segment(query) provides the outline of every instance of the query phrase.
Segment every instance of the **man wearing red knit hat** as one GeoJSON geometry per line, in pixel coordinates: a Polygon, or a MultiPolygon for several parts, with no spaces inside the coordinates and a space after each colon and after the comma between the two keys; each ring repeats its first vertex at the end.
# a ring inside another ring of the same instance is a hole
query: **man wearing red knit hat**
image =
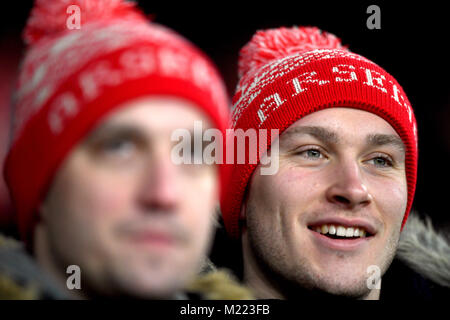
{"type": "Polygon", "coordinates": [[[294,298],[306,293],[306,296],[342,296],[363,299],[376,299],[380,297],[381,277],[389,267],[395,255],[400,235],[410,212],[416,186],[418,145],[416,120],[407,96],[397,81],[382,68],[365,58],[346,49],[335,36],[313,27],[295,27],[258,31],[241,52],[239,66],[240,79],[233,101],[232,125],[234,129],[279,130],[279,136],[269,138],[267,154],[278,159],[280,168],[273,174],[262,174],[263,164],[232,164],[232,178],[221,204],[223,219],[228,233],[235,238],[241,238],[243,254],[243,279],[259,298],[294,298]]]}
{"type": "MultiPolygon", "coordinates": [[[[189,42],[171,30],[148,21],[133,3],[120,0],[78,0],[70,3],[81,15],[80,29],[67,28],[68,10],[67,1],[37,0],[23,35],[29,46],[23,62],[14,102],[14,130],[4,172],[17,213],[19,231],[28,249],[41,267],[47,271],[74,296],[86,298],[94,297],[183,298],[181,291],[199,271],[209,246],[214,220],[214,213],[225,178],[224,170],[208,164],[175,165],[171,158],[173,131],[179,129],[193,130],[195,121],[202,121],[205,128],[212,127],[224,131],[228,123],[228,108],[225,89],[218,73],[209,59],[189,42]]],[[[20,269],[9,268],[12,273],[20,269]]],[[[217,291],[215,297],[222,297],[217,291]]]]}

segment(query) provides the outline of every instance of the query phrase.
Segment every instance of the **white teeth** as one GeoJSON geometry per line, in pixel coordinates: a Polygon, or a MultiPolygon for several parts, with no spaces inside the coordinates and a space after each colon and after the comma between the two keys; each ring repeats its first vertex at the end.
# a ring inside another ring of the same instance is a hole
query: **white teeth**
{"type": "Polygon", "coordinates": [[[367,232],[363,229],[358,227],[348,227],[331,225],[327,225],[325,224],[326,225],[318,226],[314,227],[314,231],[315,231],[322,234],[326,234],[335,235],[343,237],[365,237],[367,232]]]}
{"type": "Polygon", "coordinates": [[[346,236],[347,237],[353,237],[354,233],[354,229],[350,227],[351,228],[347,228],[346,231],[345,237],[346,236]]]}
{"type": "Polygon", "coordinates": [[[338,226],[337,228],[336,235],[339,236],[346,236],[346,228],[342,226],[338,226]]]}
{"type": "Polygon", "coordinates": [[[334,225],[330,225],[332,226],[329,226],[328,231],[328,233],[332,235],[336,234],[336,229],[334,225]]]}

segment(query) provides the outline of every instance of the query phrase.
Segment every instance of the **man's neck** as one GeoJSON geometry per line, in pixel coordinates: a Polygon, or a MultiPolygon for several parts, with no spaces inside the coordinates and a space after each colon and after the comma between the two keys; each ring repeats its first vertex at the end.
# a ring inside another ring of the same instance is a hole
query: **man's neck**
{"type": "Polygon", "coordinates": [[[280,291],[273,286],[264,276],[259,270],[255,270],[249,271],[248,268],[244,267],[244,275],[243,280],[245,284],[252,292],[257,299],[285,299],[286,297],[282,295],[280,291]]]}

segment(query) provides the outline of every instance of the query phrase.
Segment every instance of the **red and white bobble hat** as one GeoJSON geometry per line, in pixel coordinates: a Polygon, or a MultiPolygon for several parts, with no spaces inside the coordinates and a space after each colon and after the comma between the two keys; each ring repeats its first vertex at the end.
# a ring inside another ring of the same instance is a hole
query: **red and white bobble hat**
{"type": "MultiPolygon", "coordinates": [[[[418,145],[416,120],[408,99],[402,88],[395,79],[382,68],[365,58],[346,49],[336,36],[322,31],[315,27],[299,27],[283,28],[258,31],[247,45],[241,49],[239,63],[239,73],[240,79],[233,101],[232,128],[246,130],[250,128],[259,129],[278,129],[280,134],[294,122],[311,113],[328,108],[337,107],[345,107],[359,109],[373,113],[387,121],[396,131],[406,146],[406,157],[405,161],[408,192],[407,208],[403,218],[402,229],[410,211],[415,191],[417,175],[418,145]]],[[[222,213],[226,229],[232,237],[238,237],[240,233],[239,216],[246,188],[252,174],[258,164],[231,164],[231,180],[221,202],[222,213]]],[[[274,137],[268,136],[267,149],[274,137]]]]}
{"type": "MultiPolygon", "coordinates": [[[[208,115],[214,127],[224,131],[229,123],[229,109],[225,87],[215,66],[199,49],[175,32],[160,25],[149,22],[133,3],[120,0],[36,0],[23,35],[28,47],[21,69],[14,101],[13,138],[4,169],[5,176],[17,214],[19,230],[23,238],[28,237],[37,218],[35,210],[46,193],[55,172],[71,149],[107,114],[126,101],[151,94],[179,96],[192,102],[208,115]],[[73,18],[67,13],[69,6],[77,6],[81,15],[80,29],[69,30],[67,20],[73,18]]],[[[221,172],[221,184],[225,183],[221,172]]]]}

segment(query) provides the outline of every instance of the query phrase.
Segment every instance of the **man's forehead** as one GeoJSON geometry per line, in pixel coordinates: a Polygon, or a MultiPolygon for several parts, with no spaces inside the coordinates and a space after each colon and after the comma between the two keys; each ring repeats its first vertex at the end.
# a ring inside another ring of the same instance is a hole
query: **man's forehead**
{"type": "Polygon", "coordinates": [[[332,128],[328,128],[324,126],[293,125],[285,130],[282,135],[288,138],[297,136],[302,135],[312,135],[310,136],[321,138],[321,140],[325,140],[330,142],[339,143],[339,136],[332,128]]]}
{"type": "Polygon", "coordinates": [[[156,96],[154,97],[144,97],[126,102],[117,107],[117,110],[106,116],[102,122],[103,125],[125,126],[136,126],[136,128],[146,129],[156,131],[172,131],[179,128],[183,128],[190,129],[194,127],[194,121],[202,121],[203,126],[210,125],[209,118],[201,109],[197,104],[184,99],[180,99],[176,97],[168,96],[156,96]]]}
{"type": "Polygon", "coordinates": [[[138,137],[147,139],[171,139],[172,134],[177,130],[181,129],[190,132],[191,136],[197,133],[203,134],[203,131],[211,127],[211,123],[206,118],[186,117],[176,117],[169,112],[167,115],[158,119],[152,119],[152,112],[146,114],[119,112],[108,117],[93,128],[87,137],[89,139],[100,137],[106,137],[116,135],[124,135],[138,137]]]}

